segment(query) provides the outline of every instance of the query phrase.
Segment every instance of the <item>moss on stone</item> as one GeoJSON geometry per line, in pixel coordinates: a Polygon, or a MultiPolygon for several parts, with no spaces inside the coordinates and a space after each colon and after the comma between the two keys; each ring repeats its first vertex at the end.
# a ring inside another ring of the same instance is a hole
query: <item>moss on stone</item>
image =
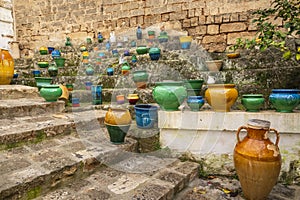
{"type": "Polygon", "coordinates": [[[36,198],[41,195],[42,190],[41,186],[38,186],[32,189],[27,192],[27,196],[26,199],[29,200],[36,198]]]}

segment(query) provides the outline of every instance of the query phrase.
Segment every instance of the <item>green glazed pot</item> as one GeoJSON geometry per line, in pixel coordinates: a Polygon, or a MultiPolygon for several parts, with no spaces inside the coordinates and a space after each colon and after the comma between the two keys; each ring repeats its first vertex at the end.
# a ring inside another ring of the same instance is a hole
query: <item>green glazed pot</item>
{"type": "Polygon", "coordinates": [[[136,70],[138,71],[134,71],[133,74],[133,81],[136,82],[147,82],[148,80],[148,76],[149,76],[146,70],[136,70]]]}
{"type": "Polygon", "coordinates": [[[198,79],[196,80],[184,80],[184,84],[187,89],[192,89],[197,90],[201,89],[200,90],[202,89],[202,84],[203,86],[204,80],[202,79],[198,79]]]}
{"type": "Polygon", "coordinates": [[[35,77],[36,85],[40,91],[41,87],[42,87],[46,85],[51,85],[52,79],[53,78],[47,77],[35,77]]]}
{"type": "Polygon", "coordinates": [[[125,137],[129,129],[131,124],[123,125],[114,125],[106,123],[105,124],[105,125],[107,129],[109,134],[110,140],[113,144],[121,144],[125,142],[125,137]]]}
{"type": "Polygon", "coordinates": [[[56,77],[58,73],[58,68],[53,64],[54,65],[50,65],[48,68],[48,73],[50,77],[56,77]]]}
{"type": "Polygon", "coordinates": [[[165,82],[159,82],[155,83],[155,87],[153,90],[152,94],[155,100],[160,106],[163,110],[170,111],[174,111],[178,110],[178,107],[182,104],[184,100],[187,96],[187,92],[185,87],[183,86],[183,82],[179,81],[167,81],[165,82]]]}
{"type": "Polygon", "coordinates": [[[138,46],[136,49],[136,51],[138,55],[147,54],[149,50],[149,48],[145,46],[138,46]]]}
{"type": "Polygon", "coordinates": [[[247,112],[258,112],[263,105],[265,101],[262,94],[247,94],[243,95],[241,100],[242,104],[246,109],[247,112]]]}
{"type": "Polygon", "coordinates": [[[44,85],[40,90],[40,95],[48,102],[53,102],[57,101],[58,98],[62,95],[62,91],[60,87],[58,86],[60,85],[44,85]]]}
{"type": "Polygon", "coordinates": [[[56,58],[54,59],[57,66],[58,67],[64,67],[65,63],[65,58],[59,57],[60,58],[56,58]]]}

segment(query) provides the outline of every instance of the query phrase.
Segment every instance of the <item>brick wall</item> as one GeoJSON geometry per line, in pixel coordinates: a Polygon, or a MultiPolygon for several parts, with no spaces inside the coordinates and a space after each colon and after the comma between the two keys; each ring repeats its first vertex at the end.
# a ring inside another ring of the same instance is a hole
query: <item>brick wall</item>
{"type": "Polygon", "coordinates": [[[187,0],[123,0],[62,0],[58,1],[46,0],[42,1],[38,0],[14,0],[14,6],[16,21],[16,34],[22,51],[22,55],[28,54],[28,51],[35,49],[42,45],[51,45],[48,43],[55,43],[64,41],[67,35],[73,38],[85,40],[86,37],[90,37],[95,38],[98,31],[101,31],[107,38],[111,30],[126,30],[130,28],[135,29],[137,25],[142,25],[144,28],[160,22],[179,22],[182,29],[187,31],[191,35],[202,45],[211,52],[215,51],[220,52],[224,51],[227,45],[234,43],[237,37],[253,37],[255,32],[250,22],[251,20],[250,11],[255,9],[268,7],[270,4],[270,0],[187,0]]]}

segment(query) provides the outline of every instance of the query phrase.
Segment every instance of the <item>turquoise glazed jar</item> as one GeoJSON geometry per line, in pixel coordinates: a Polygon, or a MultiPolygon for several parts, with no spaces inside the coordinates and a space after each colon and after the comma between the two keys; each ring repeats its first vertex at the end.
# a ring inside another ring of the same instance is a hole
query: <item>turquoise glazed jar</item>
{"type": "Polygon", "coordinates": [[[187,96],[187,92],[185,87],[183,86],[183,82],[179,81],[167,81],[165,82],[159,82],[155,83],[155,87],[153,90],[152,94],[155,100],[160,106],[163,110],[170,111],[174,111],[178,110],[178,107],[182,104],[184,100],[187,96]]]}
{"type": "Polygon", "coordinates": [[[300,90],[298,89],[273,89],[271,95],[270,93],[269,100],[270,102],[276,110],[278,112],[282,112],[286,113],[293,112],[293,109],[297,107],[299,105],[300,101],[300,94],[299,96],[300,90]]]}
{"type": "Polygon", "coordinates": [[[204,100],[202,96],[188,96],[187,103],[191,110],[192,111],[199,111],[200,109],[204,104],[204,100]]]}
{"type": "Polygon", "coordinates": [[[58,98],[62,95],[62,91],[60,87],[58,86],[60,85],[44,85],[40,90],[40,95],[48,102],[53,102],[57,101],[58,98]]]}
{"type": "Polygon", "coordinates": [[[265,101],[265,100],[262,94],[246,94],[242,96],[241,102],[244,107],[245,107],[247,112],[258,112],[263,105],[265,101]]]}

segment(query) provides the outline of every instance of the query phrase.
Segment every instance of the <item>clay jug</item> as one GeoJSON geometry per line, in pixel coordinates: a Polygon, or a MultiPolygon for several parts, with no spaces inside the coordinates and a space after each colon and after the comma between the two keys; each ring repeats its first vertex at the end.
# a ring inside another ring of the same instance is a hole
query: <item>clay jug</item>
{"type": "Polygon", "coordinates": [[[1,49],[0,47],[0,85],[9,85],[13,77],[14,73],[14,61],[11,55],[7,49],[1,49]]]}
{"type": "Polygon", "coordinates": [[[281,157],[280,152],[278,147],[279,139],[279,135],[278,131],[274,129],[270,129],[270,122],[268,121],[256,119],[249,119],[247,126],[241,126],[237,131],[237,143],[234,150],[234,163],[236,171],[240,181],[243,193],[246,199],[253,200],[257,200],[266,199],[273,187],[276,183],[280,172],[281,166],[281,157]],[[270,131],[275,132],[276,136],[276,140],[275,144],[268,138],[268,134],[270,131]],[[245,129],[247,133],[243,140],[240,140],[240,130],[245,129]]]}

